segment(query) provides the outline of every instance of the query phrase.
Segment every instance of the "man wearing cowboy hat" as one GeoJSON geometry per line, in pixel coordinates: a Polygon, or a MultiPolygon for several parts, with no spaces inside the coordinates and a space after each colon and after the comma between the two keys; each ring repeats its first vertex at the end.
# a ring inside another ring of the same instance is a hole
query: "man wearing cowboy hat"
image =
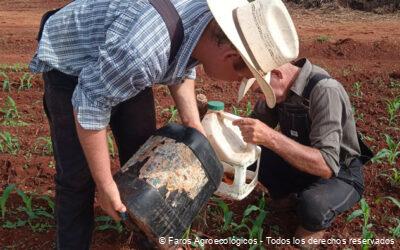
{"type": "Polygon", "coordinates": [[[239,6],[237,1],[215,1],[210,7],[218,23],[241,54],[255,78],[242,82],[239,91],[239,101],[255,81],[264,93],[265,99],[257,103],[254,114],[255,119],[251,118],[240,119],[233,123],[240,128],[245,141],[263,146],[260,167],[259,180],[268,190],[275,203],[283,205],[292,201],[297,207],[297,213],[301,222],[295,233],[303,245],[312,245],[310,239],[321,238],[325,229],[329,227],[338,214],[352,207],[361,197],[363,190],[362,166],[366,159],[360,157],[362,144],[358,139],[350,101],[346,92],[340,83],[330,77],[326,71],[304,59],[291,63],[298,55],[298,38],[293,24],[283,3],[278,0],[261,0],[239,6]],[[232,10],[231,16],[219,9],[220,5],[232,10]],[[273,129],[279,124],[281,133],[273,129]]]}
{"type": "Polygon", "coordinates": [[[208,76],[227,81],[238,81],[253,76],[240,54],[229,42],[225,35],[213,18],[206,0],[100,0],[76,0],[59,10],[44,15],[38,37],[39,45],[30,65],[32,72],[42,72],[45,84],[44,101],[44,108],[48,117],[56,162],[56,249],[89,249],[94,223],[93,203],[95,191],[97,187],[97,200],[106,213],[118,221],[120,218],[118,213],[126,210],[112,176],[106,138],[106,127],[110,124],[118,146],[120,165],[124,164],[155,130],[155,109],[151,86],[157,83],[168,85],[184,124],[204,132],[198,114],[194,93],[195,65],[202,64],[208,76]],[[182,32],[181,39],[174,39],[182,32]]]}

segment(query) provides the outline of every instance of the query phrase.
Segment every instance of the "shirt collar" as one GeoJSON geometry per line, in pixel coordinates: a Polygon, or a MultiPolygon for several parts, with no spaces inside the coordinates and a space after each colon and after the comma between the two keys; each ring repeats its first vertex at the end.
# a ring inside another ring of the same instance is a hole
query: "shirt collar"
{"type": "Polygon", "coordinates": [[[194,60],[189,60],[193,51],[199,40],[204,30],[213,17],[210,11],[207,11],[201,16],[196,20],[196,24],[191,24],[193,26],[189,28],[190,24],[184,23],[185,35],[184,41],[178,53],[177,61],[175,67],[173,74],[173,79],[182,78],[185,74],[188,67],[192,67],[198,64],[198,61],[194,60]]]}
{"type": "Polygon", "coordinates": [[[300,72],[294,83],[290,89],[293,92],[299,96],[301,96],[310,76],[312,69],[312,65],[309,60],[305,58],[302,58],[292,63],[296,66],[300,68],[301,68],[300,72]]]}

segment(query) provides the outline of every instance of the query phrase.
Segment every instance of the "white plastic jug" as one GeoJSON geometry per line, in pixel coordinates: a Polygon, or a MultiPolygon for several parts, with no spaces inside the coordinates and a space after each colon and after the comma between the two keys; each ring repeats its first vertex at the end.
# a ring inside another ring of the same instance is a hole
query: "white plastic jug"
{"type": "Polygon", "coordinates": [[[247,196],[253,190],[257,183],[258,178],[259,162],[261,152],[261,148],[255,145],[244,142],[239,127],[232,125],[233,121],[242,118],[240,117],[223,111],[225,105],[221,102],[211,101],[208,106],[210,111],[203,118],[202,123],[210,143],[224,167],[224,174],[233,177],[233,183],[228,183],[223,181],[216,192],[216,194],[223,197],[237,200],[241,200],[247,196]],[[257,166],[255,172],[246,169],[251,165],[257,161],[257,166]]]}

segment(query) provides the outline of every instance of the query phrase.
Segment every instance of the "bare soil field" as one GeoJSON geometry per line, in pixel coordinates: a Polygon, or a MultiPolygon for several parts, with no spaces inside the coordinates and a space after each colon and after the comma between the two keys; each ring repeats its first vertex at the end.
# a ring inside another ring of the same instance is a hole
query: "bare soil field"
{"type": "MultiPolygon", "coordinates": [[[[400,147],[390,146],[390,140],[399,146],[400,140],[399,110],[389,104],[400,98],[400,16],[396,14],[380,15],[343,9],[333,11],[313,9],[306,10],[295,5],[288,5],[300,36],[301,56],[309,58],[312,62],[325,68],[344,85],[350,96],[354,109],[358,130],[375,153],[385,149],[389,152],[380,159],[365,166],[365,200],[369,207],[369,220],[358,217],[350,221],[346,219],[355,210],[360,209],[360,204],[339,217],[325,235],[325,239],[347,239],[347,244],[324,244],[320,249],[360,249],[361,244],[350,244],[348,238],[359,239],[363,237],[363,227],[374,233],[374,239],[393,239],[393,244],[382,244],[371,246],[376,249],[400,249],[400,205],[385,197],[389,196],[400,201],[400,160],[395,154],[400,151],[400,147]]],[[[16,188],[7,200],[5,214],[0,219],[0,249],[54,249],[54,221],[51,201],[54,196],[53,176],[55,172],[47,121],[42,106],[43,82],[40,75],[31,75],[26,67],[36,48],[36,35],[41,15],[49,9],[62,6],[69,1],[60,0],[2,0],[0,7],[0,189],[0,201],[9,186],[14,184],[16,188]]],[[[233,236],[249,238],[251,234],[245,229],[233,230],[232,224],[226,226],[220,201],[227,205],[232,213],[232,220],[238,224],[242,221],[244,210],[253,204],[265,212],[261,235],[266,249],[297,249],[291,245],[268,244],[264,237],[290,239],[297,225],[294,213],[279,213],[268,208],[268,193],[260,184],[249,197],[240,202],[212,199],[198,215],[187,234],[189,238],[218,239],[233,236]]],[[[93,249],[140,249],[140,242],[135,241],[136,236],[123,229],[104,215],[100,208],[96,207],[97,225],[93,240],[93,249]]],[[[228,83],[209,79],[199,66],[196,92],[206,94],[209,100],[220,100],[225,102],[227,111],[244,114],[248,102],[254,103],[259,93],[250,94],[251,98],[236,104],[238,83],[228,83]]],[[[158,127],[175,118],[168,110],[173,103],[167,88],[157,85],[154,89],[158,118],[158,127]]],[[[244,223],[252,229],[259,213],[253,212],[244,223]]],[[[233,249],[232,245],[207,245],[205,249],[233,249]]],[[[117,152],[112,152],[113,170],[118,169],[117,152]]],[[[240,245],[239,249],[249,249],[248,245],[240,245]]]]}

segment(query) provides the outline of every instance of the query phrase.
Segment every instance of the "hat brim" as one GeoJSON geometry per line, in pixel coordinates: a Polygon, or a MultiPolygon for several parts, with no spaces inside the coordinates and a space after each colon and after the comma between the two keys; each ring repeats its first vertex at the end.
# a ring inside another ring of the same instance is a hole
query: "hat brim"
{"type": "Polygon", "coordinates": [[[228,38],[246,60],[250,62],[250,57],[248,53],[245,48],[244,44],[237,30],[236,25],[234,20],[233,11],[239,7],[248,5],[250,3],[246,0],[207,0],[208,5],[215,19],[228,38]]]}
{"type": "MultiPolygon", "coordinates": [[[[267,105],[271,108],[275,107],[276,102],[276,98],[274,93],[269,83],[265,78],[269,78],[269,74],[263,77],[259,72],[257,72],[256,68],[252,62],[250,57],[240,36],[235,23],[233,12],[236,8],[250,4],[247,0],[207,0],[208,5],[215,19],[220,27],[224,32],[233,45],[234,45],[239,52],[246,63],[248,67],[251,71],[262,91],[266,98],[267,105]]],[[[254,82],[250,83],[248,80],[247,84],[250,84],[247,88],[242,97],[240,98],[241,93],[239,91],[239,99],[243,98],[244,95],[250,87],[254,82]]]]}
{"type": "Polygon", "coordinates": [[[256,78],[249,79],[246,81],[242,82],[239,89],[238,98],[238,102],[240,102],[243,98],[247,92],[254,83],[254,82],[258,82],[257,83],[261,89],[265,97],[266,101],[267,104],[270,109],[274,108],[276,104],[276,97],[269,83],[270,82],[271,74],[270,72],[266,75],[264,77],[259,74],[256,72],[252,72],[255,77],[256,78]]]}

